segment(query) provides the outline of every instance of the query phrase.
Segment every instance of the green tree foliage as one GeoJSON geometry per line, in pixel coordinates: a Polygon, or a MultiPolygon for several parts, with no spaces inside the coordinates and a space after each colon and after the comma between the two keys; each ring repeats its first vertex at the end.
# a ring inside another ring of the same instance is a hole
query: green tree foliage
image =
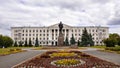
{"type": "Polygon", "coordinates": [[[6,36],[3,36],[3,41],[4,45],[2,46],[7,47],[8,47],[12,46],[13,42],[13,41],[10,37],[6,36]]]}
{"type": "Polygon", "coordinates": [[[92,35],[90,33],[88,39],[89,42],[87,42],[91,45],[89,46],[93,46],[94,44],[94,40],[93,42],[92,35]]]}
{"type": "Polygon", "coordinates": [[[31,39],[29,39],[29,47],[32,47],[33,46],[32,43],[31,39]]]}
{"type": "Polygon", "coordinates": [[[38,47],[39,45],[38,38],[36,37],[35,43],[35,47],[38,47]]]}
{"type": "Polygon", "coordinates": [[[66,37],[65,42],[64,42],[67,47],[69,44],[68,37],[66,37]]]}
{"type": "Polygon", "coordinates": [[[79,46],[81,46],[80,43],[79,39],[77,42],[78,47],[79,46]]]}
{"type": "Polygon", "coordinates": [[[3,37],[4,36],[0,35],[0,48],[2,48],[4,44],[3,41],[3,37]]]}
{"type": "Polygon", "coordinates": [[[19,43],[19,47],[22,47],[24,42],[22,41],[17,42],[19,43]]]}
{"type": "Polygon", "coordinates": [[[118,39],[118,44],[120,47],[120,36],[118,39]]]}
{"type": "Polygon", "coordinates": [[[106,44],[106,47],[115,47],[116,41],[110,38],[108,38],[102,41],[106,44]]]}
{"type": "Polygon", "coordinates": [[[118,34],[114,33],[112,34],[111,35],[110,33],[109,38],[103,40],[104,44],[106,44],[107,47],[114,47],[115,45],[119,45],[120,43],[120,36],[118,34]]]}
{"type": "Polygon", "coordinates": [[[90,46],[94,45],[94,40],[93,42],[92,35],[90,33],[89,35],[86,29],[87,28],[84,28],[82,36],[81,43],[82,46],[85,46],[92,45],[90,46]]]}
{"type": "Polygon", "coordinates": [[[27,47],[28,47],[27,39],[26,38],[24,46],[27,47]]]}
{"type": "Polygon", "coordinates": [[[14,47],[18,47],[17,41],[15,41],[14,46],[14,47]]]}
{"type": "Polygon", "coordinates": [[[0,35],[0,47],[8,47],[12,46],[13,42],[13,41],[10,37],[6,36],[4,36],[0,35]]]}
{"type": "Polygon", "coordinates": [[[118,44],[118,40],[120,36],[116,33],[112,33],[114,34],[110,34],[109,37],[109,38],[114,40],[116,46],[118,44]]]}
{"type": "Polygon", "coordinates": [[[72,33],[72,36],[70,40],[71,45],[73,45],[77,42],[75,42],[75,39],[72,33]]]}

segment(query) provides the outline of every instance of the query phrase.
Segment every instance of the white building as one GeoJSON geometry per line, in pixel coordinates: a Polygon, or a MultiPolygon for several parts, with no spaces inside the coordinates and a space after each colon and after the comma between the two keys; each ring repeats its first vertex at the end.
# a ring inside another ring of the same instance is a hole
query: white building
{"type": "MultiPolygon", "coordinates": [[[[58,24],[60,23],[56,24],[46,27],[11,27],[12,33],[12,37],[15,42],[16,39],[17,43],[19,41],[23,41],[23,43],[26,39],[29,43],[29,39],[33,40],[32,41],[33,46],[35,43],[36,37],[38,38],[40,46],[41,45],[57,45],[58,38],[59,34],[59,29],[58,24]]],[[[93,38],[95,46],[96,45],[101,45],[103,44],[102,40],[106,38],[108,38],[109,34],[109,29],[108,27],[94,26],[86,26],[87,31],[88,31],[89,34],[90,32],[93,38]]],[[[80,40],[81,42],[81,39],[82,33],[85,27],[85,26],[83,27],[70,26],[65,24],[63,24],[63,27],[64,41],[67,35],[69,42],[72,35],[73,34],[76,41],[80,40]]]]}

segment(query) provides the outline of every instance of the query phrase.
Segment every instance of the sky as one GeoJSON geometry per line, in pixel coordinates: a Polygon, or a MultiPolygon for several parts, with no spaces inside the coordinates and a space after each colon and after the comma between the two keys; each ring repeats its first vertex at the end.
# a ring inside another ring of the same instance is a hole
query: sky
{"type": "Polygon", "coordinates": [[[10,36],[11,34],[11,27],[29,26],[35,26],[39,27],[44,26],[49,26],[60,22],[61,21],[65,24],[72,26],[105,26],[109,27],[109,32],[112,33],[116,33],[120,34],[120,0],[0,0],[0,34],[6,35],[10,36]]]}

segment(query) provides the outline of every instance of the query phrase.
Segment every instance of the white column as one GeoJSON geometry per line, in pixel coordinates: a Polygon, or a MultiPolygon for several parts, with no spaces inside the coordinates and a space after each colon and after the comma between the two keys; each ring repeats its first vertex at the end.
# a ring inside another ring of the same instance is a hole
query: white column
{"type": "Polygon", "coordinates": [[[65,31],[65,35],[64,39],[66,39],[66,28],[65,31]]]}
{"type": "Polygon", "coordinates": [[[56,36],[55,31],[55,27],[54,30],[54,46],[55,44],[55,34],[56,36]]]}

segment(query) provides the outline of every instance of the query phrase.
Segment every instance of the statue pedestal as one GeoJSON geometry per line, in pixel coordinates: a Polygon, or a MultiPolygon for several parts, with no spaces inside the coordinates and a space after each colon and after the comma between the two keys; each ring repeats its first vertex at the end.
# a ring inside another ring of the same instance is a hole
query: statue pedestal
{"type": "Polygon", "coordinates": [[[58,46],[64,46],[64,37],[62,33],[60,33],[58,39],[58,46]]]}

